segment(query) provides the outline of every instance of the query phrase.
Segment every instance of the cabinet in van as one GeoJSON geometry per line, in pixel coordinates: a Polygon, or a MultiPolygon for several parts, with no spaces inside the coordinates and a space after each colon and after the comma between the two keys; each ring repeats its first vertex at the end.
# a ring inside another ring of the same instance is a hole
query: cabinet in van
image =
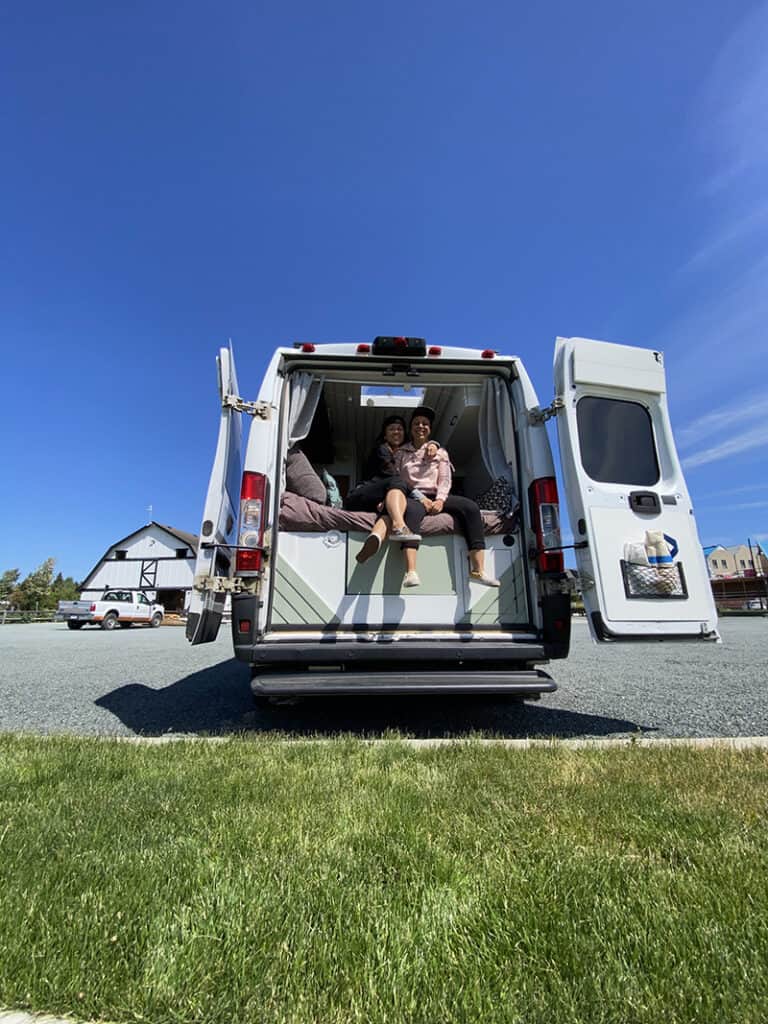
{"type": "Polygon", "coordinates": [[[569,654],[573,575],[564,568],[556,477],[546,422],[555,419],[579,585],[593,638],[599,642],[718,642],[716,614],[692,507],[671,432],[661,352],[580,338],[558,338],[554,350],[554,402],[542,409],[521,358],[494,351],[431,345],[421,339],[381,337],[359,344],[302,344],[275,351],[256,397],[241,395],[231,348],[221,348],[218,358],[220,417],[219,435],[204,509],[187,636],[194,645],[216,638],[226,598],[231,597],[234,654],[250,665],[254,694],[503,692],[532,697],[557,688],[544,666],[569,654]],[[425,516],[418,556],[419,587],[403,588],[403,560],[399,544],[385,543],[375,557],[360,563],[356,557],[376,516],[331,507],[286,480],[287,457],[299,449],[347,491],[362,479],[364,462],[388,413],[404,414],[422,404],[434,410],[433,435],[450,453],[454,487],[472,498],[501,495],[497,506],[483,509],[487,570],[501,585],[490,589],[468,579],[466,542],[447,513],[425,516]]]}

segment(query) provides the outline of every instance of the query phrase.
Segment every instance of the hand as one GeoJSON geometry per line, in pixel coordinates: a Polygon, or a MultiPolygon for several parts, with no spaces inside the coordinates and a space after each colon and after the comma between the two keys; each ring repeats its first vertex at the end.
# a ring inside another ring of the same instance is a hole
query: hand
{"type": "Polygon", "coordinates": [[[432,506],[431,511],[434,514],[438,514],[443,511],[444,504],[444,500],[440,499],[437,499],[432,502],[432,506]]]}

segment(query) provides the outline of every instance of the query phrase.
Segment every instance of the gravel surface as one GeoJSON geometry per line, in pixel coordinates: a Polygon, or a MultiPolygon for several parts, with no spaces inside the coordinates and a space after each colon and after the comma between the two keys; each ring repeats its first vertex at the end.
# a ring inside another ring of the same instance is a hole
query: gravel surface
{"type": "Polygon", "coordinates": [[[229,631],[224,630],[214,644],[191,648],[181,628],[69,631],[63,623],[0,626],[0,731],[114,736],[275,731],[325,736],[343,732],[375,737],[393,729],[417,737],[464,736],[480,732],[507,737],[618,737],[630,735],[680,737],[768,735],[768,618],[726,618],[720,622],[724,644],[595,646],[582,619],[575,622],[571,657],[548,668],[560,686],[558,692],[522,705],[508,699],[468,697],[434,698],[315,698],[294,706],[255,711],[250,693],[248,668],[232,657],[229,631]]]}

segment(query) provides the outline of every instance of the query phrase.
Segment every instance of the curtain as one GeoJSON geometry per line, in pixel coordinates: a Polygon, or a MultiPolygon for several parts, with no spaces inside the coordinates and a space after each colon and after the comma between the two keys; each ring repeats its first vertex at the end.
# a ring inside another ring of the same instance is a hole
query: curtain
{"type": "Polygon", "coordinates": [[[515,478],[515,455],[513,422],[509,395],[505,384],[498,376],[485,380],[480,404],[479,415],[480,444],[482,459],[492,481],[502,477],[512,482],[515,478]]]}
{"type": "Polygon", "coordinates": [[[288,442],[289,448],[306,437],[309,432],[320,398],[324,383],[324,378],[316,376],[306,371],[302,371],[291,375],[291,384],[288,435],[288,442]]]}

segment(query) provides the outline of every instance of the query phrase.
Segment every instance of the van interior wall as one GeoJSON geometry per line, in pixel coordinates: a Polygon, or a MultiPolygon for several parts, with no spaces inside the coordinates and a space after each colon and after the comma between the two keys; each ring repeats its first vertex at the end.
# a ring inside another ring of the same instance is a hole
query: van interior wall
{"type": "Polygon", "coordinates": [[[482,459],[479,440],[479,412],[482,389],[482,383],[428,383],[422,397],[410,399],[410,405],[399,403],[397,394],[390,396],[378,395],[361,400],[363,383],[330,380],[325,383],[323,397],[308,437],[310,459],[316,464],[320,464],[351,488],[360,481],[363,463],[378,438],[384,417],[396,413],[402,414],[408,425],[414,404],[428,405],[436,411],[432,436],[448,450],[454,469],[455,492],[474,496],[486,490],[492,481],[482,459]],[[326,455],[332,455],[333,459],[313,458],[311,453],[321,454],[324,436],[326,455]]]}

